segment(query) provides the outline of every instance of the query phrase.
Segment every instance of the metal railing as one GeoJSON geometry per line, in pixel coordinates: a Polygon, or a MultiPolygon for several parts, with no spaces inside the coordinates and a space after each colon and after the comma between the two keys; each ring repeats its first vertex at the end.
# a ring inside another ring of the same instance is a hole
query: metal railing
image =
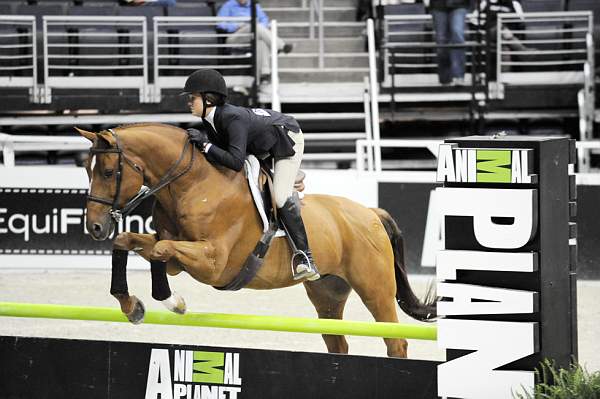
{"type": "MultiPolygon", "coordinates": [[[[365,94],[367,97],[365,113],[369,115],[369,119],[371,126],[366,130],[372,134],[374,157],[374,169],[381,169],[381,148],[379,147],[380,139],[380,128],[379,123],[380,119],[379,112],[379,86],[377,76],[376,47],[375,36],[374,19],[367,19],[367,35],[369,58],[369,77],[368,84],[365,90],[365,94]]],[[[370,160],[371,155],[366,156],[370,160]]],[[[357,163],[359,158],[357,154],[357,163]]]]}
{"type": "Polygon", "coordinates": [[[309,38],[314,40],[315,36],[315,15],[317,19],[316,21],[318,29],[318,43],[319,55],[318,60],[320,69],[324,68],[324,19],[323,4],[324,0],[310,0],[309,23],[309,38]]]}
{"type": "MultiPolygon", "coordinates": [[[[383,77],[382,86],[389,87],[393,85],[398,87],[405,86],[439,86],[437,70],[438,65],[436,48],[440,45],[436,43],[431,15],[385,15],[382,21],[382,43],[383,77]]],[[[466,62],[465,66],[467,73],[465,77],[467,81],[471,80],[469,72],[471,68],[474,55],[471,48],[477,44],[477,30],[466,28],[465,33],[465,44],[466,62]]],[[[465,19],[469,21],[474,17],[468,14],[465,19]]]]}
{"type": "Polygon", "coordinates": [[[8,16],[0,15],[0,87],[9,88],[24,88],[29,89],[30,100],[35,103],[39,102],[37,80],[37,50],[35,16],[8,16]]]}
{"type": "Polygon", "coordinates": [[[561,12],[552,13],[498,14],[496,34],[496,79],[500,85],[541,85],[584,84],[584,63],[593,66],[594,51],[592,43],[593,19],[591,12],[561,12]]]}
{"type": "Polygon", "coordinates": [[[241,86],[248,88],[252,86],[254,80],[252,76],[252,50],[251,43],[252,33],[250,29],[245,33],[236,33],[236,40],[234,44],[227,40],[232,35],[218,30],[218,25],[224,23],[235,23],[250,26],[250,17],[154,17],[154,100],[160,102],[161,90],[179,88],[183,87],[186,77],[196,69],[205,68],[213,68],[226,71],[225,78],[229,86],[241,86]]]}
{"type": "Polygon", "coordinates": [[[12,135],[0,133],[0,149],[2,152],[5,167],[15,167],[15,152],[55,151],[87,151],[92,143],[82,137],[70,136],[59,136],[51,137],[47,136],[19,135],[12,135]]]}
{"type": "MultiPolygon", "coordinates": [[[[273,45],[271,47],[271,108],[276,111],[281,112],[281,105],[279,93],[279,76],[278,55],[278,51],[277,46],[273,45]]],[[[271,20],[271,43],[277,43],[278,35],[278,27],[277,20],[271,20]]]]}
{"type": "Polygon", "coordinates": [[[150,102],[148,82],[147,30],[145,17],[123,17],[113,16],[107,17],[85,16],[43,16],[44,64],[44,81],[42,89],[42,102],[51,103],[51,91],[56,88],[81,89],[139,89],[140,103],[150,102]]]}

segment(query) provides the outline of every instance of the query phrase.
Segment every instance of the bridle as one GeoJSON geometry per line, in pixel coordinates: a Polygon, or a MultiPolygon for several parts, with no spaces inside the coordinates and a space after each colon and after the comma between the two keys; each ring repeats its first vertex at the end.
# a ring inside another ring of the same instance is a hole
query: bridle
{"type": "Polygon", "coordinates": [[[182,176],[190,170],[193,164],[195,151],[192,149],[189,164],[179,173],[173,174],[182,161],[190,144],[189,135],[187,138],[179,158],[154,187],[150,188],[145,186],[123,206],[119,207],[121,192],[122,178],[124,163],[129,165],[139,174],[145,179],[142,169],[137,164],[127,157],[122,148],[120,138],[112,129],[108,129],[115,139],[116,143],[116,147],[104,148],[90,148],[90,155],[93,156],[99,154],[116,153],[118,156],[118,168],[115,173],[116,179],[116,191],[113,199],[108,199],[90,195],[87,196],[87,200],[111,206],[109,213],[114,220],[118,222],[126,215],[135,209],[144,200],[182,176]]]}

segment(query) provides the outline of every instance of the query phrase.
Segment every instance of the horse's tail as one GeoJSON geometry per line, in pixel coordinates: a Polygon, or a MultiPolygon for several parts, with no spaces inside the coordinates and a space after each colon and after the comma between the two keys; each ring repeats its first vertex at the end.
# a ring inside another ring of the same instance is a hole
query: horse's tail
{"type": "Polygon", "coordinates": [[[394,267],[397,290],[396,295],[396,299],[400,307],[406,314],[415,319],[421,321],[432,321],[437,317],[436,306],[436,297],[433,280],[429,285],[424,299],[419,299],[413,291],[408,280],[404,259],[404,243],[402,233],[394,219],[386,210],[379,208],[372,208],[380,219],[386,231],[392,245],[394,257],[394,267]]]}

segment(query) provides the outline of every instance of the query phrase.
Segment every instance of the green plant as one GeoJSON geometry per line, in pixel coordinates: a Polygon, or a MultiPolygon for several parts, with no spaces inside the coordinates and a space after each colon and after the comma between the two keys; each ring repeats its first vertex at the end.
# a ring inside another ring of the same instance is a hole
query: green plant
{"type": "Polygon", "coordinates": [[[539,382],[535,387],[534,392],[517,393],[514,397],[520,399],[600,399],[600,371],[592,373],[590,373],[579,364],[571,364],[567,369],[561,368],[557,368],[554,361],[545,359],[536,370],[536,375],[539,382]]]}

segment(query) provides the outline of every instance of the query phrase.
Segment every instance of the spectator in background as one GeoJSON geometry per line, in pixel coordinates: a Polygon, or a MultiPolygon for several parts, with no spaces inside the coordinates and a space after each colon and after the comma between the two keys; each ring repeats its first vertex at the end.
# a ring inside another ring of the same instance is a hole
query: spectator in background
{"type": "MultiPolygon", "coordinates": [[[[428,6],[433,18],[436,42],[439,45],[465,45],[465,19],[469,6],[469,0],[424,0],[425,5],[428,6]]],[[[464,85],[465,61],[465,48],[442,48],[437,48],[438,64],[438,74],[439,82],[443,85],[464,85]]]]}
{"type": "MultiPolygon", "coordinates": [[[[270,75],[270,50],[272,45],[271,38],[271,33],[269,29],[269,19],[258,3],[257,8],[257,25],[256,30],[258,38],[257,68],[262,81],[266,81],[270,75]]],[[[238,44],[250,42],[251,27],[249,23],[245,23],[223,22],[217,25],[218,29],[231,34],[226,41],[229,44],[238,44]]],[[[250,0],[227,0],[218,11],[217,16],[222,17],[250,17],[252,12],[250,0]]],[[[276,45],[279,52],[289,53],[293,48],[292,44],[287,44],[278,37],[276,45]]]]}
{"type": "Polygon", "coordinates": [[[373,18],[372,6],[373,8],[372,0],[358,0],[358,3],[356,17],[356,21],[365,21],[369,18],[373,18]]]}
{"type": "MultiPolygon", "coordinates": [[[[490,79],[496,79],[497,41],[498,33],[497,18],[497,14],[502,13],[516,13],[522,22],[524,19],[523,8],[518,0],[480,0],[478,9],[474,10],[471,20],[471,23],[475,29],[479,22],[489,32],[491,55],[490,79]]],[[[502,59],[505,62],[523,60],[527,58],[535,49],[527,46],[522,43],[519,37],[512,32],[510,29],[525,30],[525,26],[521,23],[512,22],[510,28],[504,25],[501,32],[502,40],[502,48],[503,52],[502,59]],[[510,50],[514,52],[520,52],[520,54],[510,54],[503,51],[510,50]]],[[[505,64],[504,68],[511,68],[505,64]]]]}

